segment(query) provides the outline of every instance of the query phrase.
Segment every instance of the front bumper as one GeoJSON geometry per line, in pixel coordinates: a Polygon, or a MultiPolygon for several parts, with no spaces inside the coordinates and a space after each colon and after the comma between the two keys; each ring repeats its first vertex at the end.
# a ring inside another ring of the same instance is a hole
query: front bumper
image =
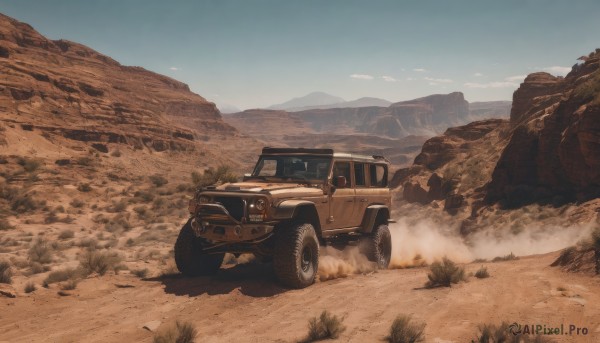
{"type": "Polygon", "coordinates": [[[217,204],[199,204],[196,209],[196,213],[190,224],[197,237],[201,237],[210,241],[217,242],[226,242],[231,243],[260,240],[267,237],[272,233],[274,226],[266,223],[247,223],[237,220],[231,216],[224,206],[217,204]]]}

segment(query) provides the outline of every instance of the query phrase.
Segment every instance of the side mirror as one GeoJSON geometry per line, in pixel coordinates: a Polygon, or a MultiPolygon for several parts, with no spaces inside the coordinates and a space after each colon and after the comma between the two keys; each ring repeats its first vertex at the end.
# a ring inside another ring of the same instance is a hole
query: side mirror
{"type": "Polygon", "coordinates": [[[337,176],[334,181],[334,184],[336,188],[345,188],[347,185],[347,181],[345,177],[346,176],[337,176]]]}

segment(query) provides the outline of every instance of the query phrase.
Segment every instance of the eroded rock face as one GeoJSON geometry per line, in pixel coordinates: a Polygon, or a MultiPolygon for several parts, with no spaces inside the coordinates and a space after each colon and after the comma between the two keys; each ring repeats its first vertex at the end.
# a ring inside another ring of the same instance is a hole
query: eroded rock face
{"type": "Polygon", "coordinates": [[[528,76],[514,95],[511,122],[513,133],[494,170],[486,198],[488,202],[501,201],[511,208],[532,202],[554,203],[559,197],[563,201],[583,201],[600,196],[600,53],[592,53],[583,65],[577,66],[564,78],[557,78],[544,73],[536,73],[528,76]]]}
{"type": "Polygon", "coordinates": [[[224,122],[214,104],[191,92],[188,86],[171,78],[151,72],[139,67],[123,66],[114,60],[80,44],[64,40],[52,41],[42,36],[30,26],[0,14],[0,66],[3,70],[0,80],[0,120],[10,122],[61,135],[65,138],[101,144],[117,142],[123,144],[137,145],[142,144],[148,148],[160,151],[170,149],[193,150],[197,139],[206,135],[226,137],[237,134],[235,129],[224,122]]]}

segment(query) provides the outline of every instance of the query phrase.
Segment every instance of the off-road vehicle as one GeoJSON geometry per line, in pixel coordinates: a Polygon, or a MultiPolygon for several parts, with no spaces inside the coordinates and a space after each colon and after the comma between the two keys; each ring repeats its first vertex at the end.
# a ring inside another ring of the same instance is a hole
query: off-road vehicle
{"type": "Polygon", "coordinates": [[[356,243],[367,257],[381,268],[388,268],[391,255],[391,236],[387,225],[389,221],[391,198],[388,186],[388,162],[381,156],[366,156],[342,153],[335,153],[330,149],[278,148],[264,148],[252,173],[245,175],[243,181],[198,189],[189,206],[191,217],[181,230],[175,245],[175,261],[180,272],[188,276],[213,275],[221,266],[225,253],[239,254],[252,253],[261,258],[272,260],[275,274],[282,284],[294,288],[303,288],[314,283],[318,268],[320,245],[356,243]]]}

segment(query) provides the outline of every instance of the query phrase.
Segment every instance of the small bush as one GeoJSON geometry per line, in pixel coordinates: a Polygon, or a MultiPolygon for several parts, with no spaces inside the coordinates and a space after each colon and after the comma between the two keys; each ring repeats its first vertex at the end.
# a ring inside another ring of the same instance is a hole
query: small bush
{"type": "Polygon", "coordinates": [[[4,218],[0,218],[0,231],[5,231],[14,229],[15,227],[11,225],[10,224],[7,219],[4,218]]]}
{"type": "Polygon", "coordinates": [[[505,261],[518,260],[519,258],[511,252],[510,254],[503,256],[498,256],[493,259],[492,262],[498,262],[505,261]]]}
{"type": "Polygon", "coordinates": [[[147,268],[143,268],[145,269],[137,269],[131,270],[131,273],[140,278],[145,278],[147,275],[149,271],[147,268]]]}
{"type": "Polygon", "coordinates": [[[115,150],[109,154],[113,157],[121,157],[122,153],[121,154],[120,150],[115,150]]]}
{"type": "Polygon", "coordinates": [[[489,276],[489,272],[488,274],[487,268],[486,268],[482,266],[480,269],[478,269],[474,275],[476,277],[481,279],[482,278],[488,278],[489,276]]]}
{"type": "Polygon", "coordinates": [[[65,229],[60,232],[58,236],[58,239],[62,240],[74,238],[74,233],[73,231],[69,229],[65,229]]]}
{"type": "MultiPolygon", "coordinates": [[[[29,266],[30,273],[33,274],[39,274],[45,272],[47,268],[43,265],[41,263],[35,262],[31,262],[29,266]]],[[[48,269],[49,271],[49,266],[48,269]]]]}
{"type": "Polygon", "coordinates": [[[219,183],[237,182],[238,177],[234,174],[232,169],[230,166],[222,165],[216,169],[210,168],[206,169],[202,175],[197,172],[192,172],[192,181],[196,187],[204,187],[219,183]]]}
{"type": "Polygon", "coordinates": [[[22,166],[25,170],[26,171],[31,173],[38,169],[41,165],[41,162],[37,160],[31,159],[24,157],[22,157],[18,159],[17,163],[22,166]]]}
{"type": "Polygon", "coordinates": [[[78,199],[74,199],[74,200],[70,202],[70,206],[71,206],[75,208],[80,208],[84,207],[85,203],[85,202],[78,199]]]}
{"type": "Polygon", "coordinates": [[[75,279],[71,279],[66,282],[62,284],[61,283],[60,289],[63,290],[72,290],[76,289],[78,282],[79,281],[75,279]]]}
{"type": "Polygon", "coordinates": [[[81,277],[81,273],[79,270],[72,268],[65,268],[67,269],[58,270],[50,272],[49,274],[43,282],[44,287],[48,287],[48,285],[55,283],[78,279],[81,277]]]}
{"type": "Polygon", "coordinates": [[[52,262],[52,250],[50,245],[45,241],[39,238],[31,247],[28,252],[28,257],[31,262],[36,262],[42,264],[47,264],[52,262]]]}
{"type": "Polygon", "coordinates": [[[125,201],[121,200],[122,201],[114,202],[113,202],[112,206],[108,209],[110,213],[111,212],[121,212],[125,211],[127,207],[127,203],[125,201]]]}
{"type": "Polygon", "coordinates": [[[175,327],[169,329],[161,333],[158,333],[154,336],[153,341],[155,343],[192,343],[197,335],[197,331],[193,325],[189,323],[182,323],[177,320],[175,327]]]}
{"type": "Polygon", "coordinates": [[[308,327],[309,329],[308,335],[305,341],[310,342],[326,339],[333,339],[338,338],[341,333],[347,329],[343,325],[342,320],[336,316],[329,313],[328,311],[324,310],[319,317],[310,318],[308,327]]]}
{"type": "Polygon", "coordinates": [[[91,166],[93,163],[93,159],[89,157],[81,157],[77,159],[77,164],[84,166],[91,166]]]}
{"type": "Polygon", "coordinates": [[[12,282],[12,271],[9,263],[5,261],[0,261],[0,283],[11,284],[12,282]]]}
{"type": "Polygon", "coordinates": [[[390,334],[386,338],[387,341],[391,343],[415,343],[424,341],[424,329],[427,324],[423,323],[419,324],[411,323],[411,317],[404,315],[399,315],[394,321],[390,329],[390,334]]]}
{"type": "Polygon", "coordinates": [[[464,270],[463,268],[456,266],[456,264],[445,256],[441,262],[437,261],[431,264],[430,269],[431,271],[428,275],[429,281],[424,285],[428,288],[439,287],[450,287],[452,283],[457,283],[465,279],[464,270]]]}
{"type": "Polygon", "coordinates": [[[79,185],[78,185],[77,189],[81,192],[88,192],[92,191],[92,188],[90,184],[88,183],[84,183],[79,185]]]}
{"type": "Polygon", "coordinates": [[[150,181],[157,187],[160,187],[166,185],[168,182],[168,180],[164,177],[162,175],[157,174],[149,176],[150,181]]]}
{"type": "Polygon", "coordinates": [[[92,249],[85,252],[82,256],[80,262],[80,266],[84,273],[87,275],[94,273],[96,273],[100,275],[104,275],[109,269],[112,269],[120,263],[121,259],[116,252],[103,252],[92,249]]]}
{"type": "Polygon", "coordinates": [[[33,292],[37,289],[34,283],[30,281],[29,283],[28,281],[24,288],[24,292],[26,293],[30,293],[33,292]]]}

